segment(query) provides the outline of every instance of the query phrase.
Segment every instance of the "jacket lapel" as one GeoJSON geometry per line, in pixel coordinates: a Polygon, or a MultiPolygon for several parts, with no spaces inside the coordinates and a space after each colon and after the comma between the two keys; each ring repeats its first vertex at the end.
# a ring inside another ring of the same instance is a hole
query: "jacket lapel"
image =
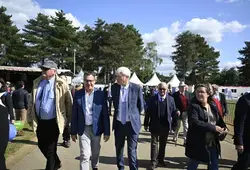
{"type": "MultiPolygon", "coordinates": [[[[83,90],[82,93],[82,107],[83,113],[85,113],[86,104],[85,103],[85,90],[83,90]]],[[[86,114],[84,114],[84,115],[85,115],[86,114]]]]}
{"type": "Polygon", "coordinates": [[[129,104],[131,100],[132,94],[132,89],[133,91],[132,86],[129,82],[128,93],[128,110],[130,106],[129,104]]]}
{"type": "Polygon", "coordinates": [[[91,111],[93,111],[92,118],[96,112],[96,108],[95,108],[98,98],[96,90],[97,91],[96,87],[94,90],[93,102],[92,106],[93,110],[91,111]]]}
{"type": "Polygon", "coordinates": [[[36,95],[38,87],[42,79],[41,75],[34,83],[33,88],[34,86],[33,93],[33,100],[35,105],[36,97],[37,93],[36,95]]]}
{"type": "Polygon", "coordinates": [[[117,83],[117,90],[116,88],[117,98],[117,105],[119,109],[120,94],[121,85],[118,85],[117,83]]]}

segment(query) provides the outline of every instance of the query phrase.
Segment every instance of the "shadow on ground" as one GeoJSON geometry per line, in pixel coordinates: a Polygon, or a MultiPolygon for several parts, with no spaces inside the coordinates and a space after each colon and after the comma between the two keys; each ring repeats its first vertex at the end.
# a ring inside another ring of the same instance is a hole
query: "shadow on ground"
{"type": "Polygon", "coordinates": [[[37,145],[37,142],[29,140],[23,139],[16,139],[10,142],[13,143],[17,143],[26,144],[33,145],[37,145]]]}

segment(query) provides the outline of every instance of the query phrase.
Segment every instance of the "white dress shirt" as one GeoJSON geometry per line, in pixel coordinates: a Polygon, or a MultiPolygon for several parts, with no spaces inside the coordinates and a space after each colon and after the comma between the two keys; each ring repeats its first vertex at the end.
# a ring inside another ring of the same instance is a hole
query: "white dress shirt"
{"type": "Polygon", "coordinates": [[[93,102],[94,92],[93,90],[90,94],[85,91],[85,125],[92,125],[93,121],[92,115],[93,113],[93,102]]]}

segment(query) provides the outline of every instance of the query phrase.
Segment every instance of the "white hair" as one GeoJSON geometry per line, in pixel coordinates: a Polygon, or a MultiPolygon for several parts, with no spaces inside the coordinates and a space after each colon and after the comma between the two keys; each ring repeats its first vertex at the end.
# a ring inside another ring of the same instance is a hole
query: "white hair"
{"type": "Polygon", "coordinates": [[[167,84],[168,83],[162,82],[158,84],[158,88],[163,87],[166,89],[168,88],[167,84]]]}
{"type": "Polygon", "coordinates": [[[130,77],[131,73],[132,72],[128,69],[130,68],[124,67],[119,67],[116,71],[116,76],[118,74],[122,74],[128,77],[130,77]]]}

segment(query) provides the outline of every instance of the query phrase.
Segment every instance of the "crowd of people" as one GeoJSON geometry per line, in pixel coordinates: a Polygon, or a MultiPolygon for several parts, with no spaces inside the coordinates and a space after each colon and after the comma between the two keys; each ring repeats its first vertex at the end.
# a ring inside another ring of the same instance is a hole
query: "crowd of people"
{"type": "MultiPolygon", "coordinates": [[[[144,88],[128,81],[132,72],[126,67],[119,67],[116,71],[116,82],[102,90],[95,88],[96,77],[95,73],[89,72],[84,74],[83,78],[84,82],[82,87],[77,87],[72,94],[66,82],[57,75],[57,64],[50,60],[45,60],[41,66],[42,72],[41,76],[34,80],[30,97],[25,89],[22,81],[18,82],[17,89],[10,93],[7,89],[8,86],[2,78],[0,81],[0,170],[6,170],[4,154],[8,143],[8,137],[9,123],[13,123],[17,120],[28,122],[33,129],[37,136],[39,148],[46,160],[45,170],[54,170],[59,169],[63,166],[57,152],[57,146],[59,135],[63,134],[63,143],[65,147],[70,147],[70,137],[73,142],[79,140],[80,156],[80,170],[88,170],[91,165],[93,170],[98,170],[99,157],[101,150],[101,135],[106,143],[110,139],[111,131],[110,123],[111,107],[114,107],[112,129],[114,133],[117,169],[121,170],[125,170],[124,159],[124,150],[125,140],[127,142],[129,170],[138,170],[137,149],[139,135],[141,127],[141,113],[145,113],[143,125],[145,130],[150,132],[151,136],[150,155],[150,165],[149,169],[153,170],[159,166],[167,167],[164,161],[166,144],[170,133],[173,132],[173,141],[177,142],[182,121],[183,127],[183,145],[185,148],[185,154],[189,159],[187,166],[187,170],[197,170],[199,163],[206,163],[209,170],[219,170],[218,160],[221,154],[220,142],[224,140],[227,134],[228,129],[222,118],[228,114],[226,98],[224,94],[218,92],[218,86],[207,84],[197,84],[193,93],[187,91],[188,86],[181,80],[177,92],[172,93],[170,88],[165,82],[161,82],[157,87],[151,90],[144,88]]],[[[238,160],[232,169],[235,170],[246,170],[250,162],[250,135],[248,131],[250,127],[249,121],[250,107],[250,94],[245,94],[238,101],[236,107],[234,125],[235,132],[234,139],[234,143],[238,152],[238,160]]]]}

